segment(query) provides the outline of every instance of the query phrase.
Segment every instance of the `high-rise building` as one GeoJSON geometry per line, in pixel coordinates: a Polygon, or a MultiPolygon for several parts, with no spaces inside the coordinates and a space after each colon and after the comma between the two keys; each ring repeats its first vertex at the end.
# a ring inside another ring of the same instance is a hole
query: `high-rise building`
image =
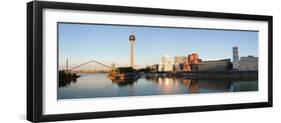
{"type": "Polygon", "coordinates": [[[130,66],[133,67],[134,67],[134,47],[135,39],[136,39],[134,34],[133,31],[129,37],[130,45],[131,45],[130,52],[130,66]]]}
{"type": "Polygon", "coordinates": [[[233,47],[233,60],[232,58],[233,62],[232,60],[233,64],[233,69],[237,69],[235,70],[239,69],[239,55],[238,46],[234,46],[236,47],[233,47]]]}
{"type": "Polygon", "coordinates": [[[162,57],[162,59],[161,63],[160,63],[158,68],[160,72],[161,71],[173,71],[173,62],[170,58],[169,55],[166,55],[162,57]]]}

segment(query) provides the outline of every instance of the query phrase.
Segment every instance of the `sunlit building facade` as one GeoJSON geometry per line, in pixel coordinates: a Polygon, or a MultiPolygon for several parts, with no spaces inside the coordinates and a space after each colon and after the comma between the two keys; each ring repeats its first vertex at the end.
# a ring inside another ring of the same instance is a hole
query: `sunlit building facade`
{"type": "Polygon", "coordinates": [[[184,60],[183,67],[183,71],[188,71],[195,70],[192,68],[196,68],[194,67],[196,66],[203,61],[201,59],[200,60],[198,54],[196,53],[191,53],[193,54],[189,54],[187,58],[184,60]]]}
{"type": "Polygon", "coordinates": [[[203,60],[199,59],[199,58],[197,53],[193,53],[189,55],[188,56],[188,60],[189,64],[193,65],[194,64],[198,64],[203,60]]]}
{"type": "Polygon", "coordinates": [[[166,55],[162,57],[162,60],[160,64],[159,65],[159,71],[173,71],[173,62],[170,58],[169,55],[166,55]]]}

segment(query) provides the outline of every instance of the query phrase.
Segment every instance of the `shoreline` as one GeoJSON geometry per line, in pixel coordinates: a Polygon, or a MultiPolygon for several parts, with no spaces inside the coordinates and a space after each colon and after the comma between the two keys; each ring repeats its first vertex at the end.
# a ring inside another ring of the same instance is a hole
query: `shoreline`
{"type": "MultiPolygon", "coordinates": [[[[203,80],[209,80],[207,79],[214,80],[229,80],[227,79],[236,80],[258,80],[258,71],[182,71],[178,72],[138,72],[140,75],[140,77],[166,77],[182,79],[186,79],[203,80]]],[[[84,74],[101,74],[99,73],[110,74],[108,73],[102,72],[99,72],[95,73],[82,73],[84,74]]],[[[82,74],[81,73],[77,73],[80,74],[82,74]]],[[[129,73],[126,74],[129,75],[129,73]]]]}

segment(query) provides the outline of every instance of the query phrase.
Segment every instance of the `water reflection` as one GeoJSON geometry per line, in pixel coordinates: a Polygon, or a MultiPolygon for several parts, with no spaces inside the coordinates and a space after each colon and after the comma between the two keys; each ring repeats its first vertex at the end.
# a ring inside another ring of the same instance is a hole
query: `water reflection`
{"type": "Polygon", "coordinates": [[[164,94],[168,94],[173,93],[173,91],[179,88],[179,83],[172,78],[167,78],[159,77],[153,81],[151,82],[156,82],[161,89],[162,89],[164,94]]]}
{"type": "Polygon", "coordinates": [[[134,79],[128,79],[124,80],[120,79],[111,79],[107,77],[107,74],[103,73],[99,74],[95,74],[81,75],[81,77],[74,81],[74,80],[62,82],[61,81],[59,85],[58,96],[59,99],[82,98],[108,97],[131,96],[157,95],[170,94],[208,93],[223,92],[229,92],[252,91],[258,91],[258,80],[247,80],[243,81],[241,80],[237,81],[229,80],[201,80],[181,79],[173,77],[160,77],[150,76],[142,77],[134,79]]]}
{"type": "Polygon", "coordinates": [[[74,85],[77,81],[76,77],[75,79],[68,79],[60,80],[58,85],[60,86],[58,87],[65,87],[71,85],[73,83],[74,85]]]}
{"type": "Polygon", "coordinates": [[[188,79],[183,79],[179,81],[189,90],[189,93],[197,93],[199,89],[199,82],[194,80],[193,81],[188,79]]]}
{"type": "Polygon", "coordinates": [[[123,79],[111,79],[112,83],[115,84],[116,84],[120,87],[131,86],[136,82],[137,82],[138,79],[129,79],[123,80],[125,79],[121,80],[123,79]]]}

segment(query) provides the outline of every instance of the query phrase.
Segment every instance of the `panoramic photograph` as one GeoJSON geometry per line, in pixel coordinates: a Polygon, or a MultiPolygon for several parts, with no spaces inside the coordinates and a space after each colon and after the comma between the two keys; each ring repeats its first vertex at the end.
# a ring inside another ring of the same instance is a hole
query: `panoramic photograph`
{"type": "Polygon", "coordinates": [[[58,56],[58,76],[57,99],[107,98],[112,97],[151,96],[161,95],[190,94],[223,93],[227,94],[230,93],[258,91],[258,31],[246,30],[235,30],[213,29],[178,27],[168,27],[148,26],[126,25],[100,24],[80,23],[58,22],[57,30],[58,56]]]}

